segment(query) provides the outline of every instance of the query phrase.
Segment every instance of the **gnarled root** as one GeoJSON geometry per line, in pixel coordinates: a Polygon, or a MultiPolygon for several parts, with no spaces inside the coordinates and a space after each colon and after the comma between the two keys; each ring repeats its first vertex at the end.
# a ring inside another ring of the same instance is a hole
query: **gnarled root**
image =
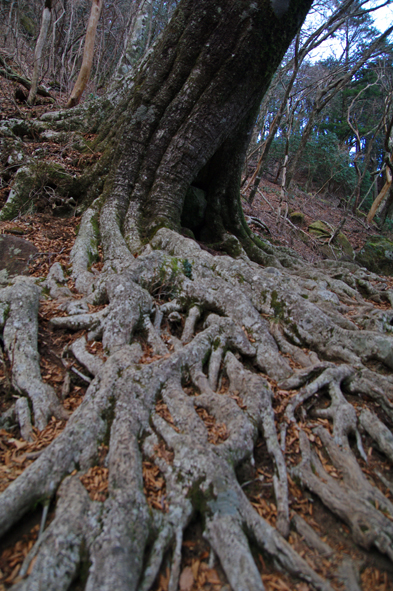
{"type": "MultiPolygon", "coordinates": [[[[42,381],[40,370],[37,346],[38,328],[38,311],[39,299],[41,290],[28,278],[18,277],[13,285],[0,291],[0,300],[8,305],[8,316],[4,324],[3,335],[5,350],[12,365],[12,384],[16,391],[28,397],[32,403],[35,425],[40,431],[45,427],[51,415],[63,419],[68,417],[53,389],[42,381]]],[[[23,426],[23,432],[27,432],[23,426]]]]}
{"type": "MultiPolygon", "coordinates": [[[[3,495],[0,504],[3,532],[30,506],[30,500],[51,496],[66,474],[78,469],[80,476],[96,461],[94,452],[109,429],[110,434],[108,460],[109,475],[108,496],[99,509],[87,499],[84,492],[78,498],[79,507],[92,506],[91,516],[78,520],[78,526],[71,539],[66,532],[74,524],[66,522],[64,532],[60,527],[63,509],[60,503],[55,520],[50,524],[35,552],[37,557],[28,580],[47,581],[50,589],[52,566],[46,574],[42,569],[44,558],[51,565],[61,560],[59,588],[66,588],[81,558],[82,539],[88,549],[91,565],[86,589],[135,588],[142,573],[144,550],[150,533],[155,530],[143,491],[141,450],[138,440],[146,432],[157,441],[161,439],[174,454],[173,463],[161,465],[166,477],[168,513],[164,515],[149,562],[142,588],[148,588],[166,548],[174,544],[171,586],[176,589],[179,572],[179,555],[183,530],[196,506],[202,507],[206,517],[206,535],[221,560],[225,573],[235,589],[263,588],[247,542],[247,535],[252,535],[263,548],[297,575],[311,582],[319,589],[331,589],[260,516],[252,525],[249,515],[254,512],[238,483],[233,468],[251,455],[258,431],[250,420],[253,402],[250,396],[250,409],[244,412],[229,395],[215,394],[210,387],[192,398],[183,391],[180,380],[186,367],[198,367],[219,338],[222,345],[247,342],[242,331],[231,321],[213,315],[207,323],[207,327],[173,356],[143,367],[132,364],[133,348],[126,344],[111,355],[89,388],[84,402],[74,414],[64,431],[3,495]],[[209,431],[196,411],[201,407],[219,423],[227,426],[215,442],[209,442],[209,431]],[[174,421],[171,425],[157,414],[153,414],[153,434],[148,418],[160,392],[174,421]],[[223,550],[224,533],[233,541],[236,560],[223,550]],[[60,537],[64,551],[60,558],[49,542],[55,536],[60,537]],[[261,528],[270,532],[275,544],[267,545],[265,534],[261,537],[261,528]],[[240,566],[249,563],[247,582],[240,566]],[[92,531],[85,525],[91,518],[96,523],[92,531]],[[205,498],[201,506],[200,493],[205,498]]],[[[258,415],[271,412],[271,396],[265,382],[253,385],[258,398],[253,408],[258,415]]],[[[238,376],[231,354],[227,360],[228,372],[238,376]]],[[[250,388],[252,375],[246,372],[242,395],[250,388]]],[[[70,481],[73,495],[81,488],[75,475],[70,481]]],[[[261,416],[261,425],[269,423],[261,416]]]]}
{"type": "Polygon", "coordinates": [[[306,435],[301,430],[299,437],[302,455],[302,461],[294,470],[294,474],[309,490],[318,495],[324,504],[348,524],[356,542],[367,549],[374,545],[382,552],[387,554],[393,560],[393,524],[382,512],[387,510],[391,516],[393,512],[393,506],[376,488],[371,486],[361,471],[351,452],[342,452],[327,431],[319,427],[315,432],[319,435],[327,450],[333,463],[343,474],[343,479],[339,482],[326,472],[316,453],[312,451],[306,435]],[[381,507],[380,511],[375,507],[381,507]]]}
{"type": "MultiPolygon", "coordinates": [[[[350,526],[355,541],[367,549],[373,545],[393,559],[393,528],[384,511],[393,516],[393,505],[364,475],[350,447],[348,437],[355,434],[360,452],[364,457],[358,422],[376,441],[389,458],[392,451],[391,435],[375,416],[364,410],[359,419],[345,393],[365,394],[392,413],[392,381],[364,366],[371,358],[389,365],[392,337],[381,329],[363,331],[343,316],[349,303],[336,310],[338,297],[351,301],[354,292],[363,301],[353,284],[329,275],[323,290],[317,274],[262,268],[245,258],[213,257],[193,242],[163,228],[139,256],[116,257],[116,240],[126,249],[120,231],[106,247],[109,259],[99,277],[88,276],[87,259],[78,249],[88,248],[95,210],[87,214],[73,260],[85,296],[78,308],[64,291],[70,316],[51,319],[52,326],[74,331],[87,328],[89,334],[75,340],[68,349],[92,377],[83,401],[58,437],[0,496],[0,533],[6,532],[38,502],[46,504],[58,493],[55,517],[40,537],[25,562],[16,589],[67,589],[82,565],[90,565],[85,589],[150,591],[166,555],[171,557],[169,591],[177,590],[181,572],[183,532],[196,514],[204,520],[204,534],[233,589],[247,591],[264,589],[250,546],[250,541],[288,573],[323,591],[333,588],[288,543],[290,520],[287,467],[289,454],[284,451],[286,429],[295,427],[300,411],[305,422],[317,396],[328,394],[331,405],[311,411],[331,427],[333,435],[321,427],[314,430],[342,478],[338,480],[326,472],[303,431],[299,430],[302,461],[292,469],[295,477],[350,526]],[[256,512],[236,477],[243,465],[253,466],[258,437],[263,438],[273,468],[272,481],[277,512],[275,528],[256,512]],[[98,464],[107,477],[107,491],[99,501],[91,499],[83,484],[98,464]],[[146,464],[153,466],[163,487],[163,495],[152,499],[147,489],[146,464]],[[88,339],[101,339],[108,359],[99,359],[86,349],[88,339]],[[86,305],[105,304],[102,310],[86,314],[86,305]],[[281,411],[274,405],[277,388],[283,401],[281,411]],[[365,333],[368,343],[360,345],[365,333]]],[[[15,387],[31,398],[36,426],[55,411],[46,389],[46,412],[42,410],[22,376],[22,363],[28,363],[35,381],[42,385],[35,345],[39,290],[31,280],[19,279],[13,287],[0,291],[0,301],[10,307],[9,317],[3,314],[4,338],[7,354],[14,357],[13,378],[15,387]]],[[[324,557],[332,552],[299,516],[294,516],[293,524],[324,557]]],[[[341,579],[352,576],[347,568],[341,579]]],[[[23,415],[22,402],[15,411],[23,415]]]]}

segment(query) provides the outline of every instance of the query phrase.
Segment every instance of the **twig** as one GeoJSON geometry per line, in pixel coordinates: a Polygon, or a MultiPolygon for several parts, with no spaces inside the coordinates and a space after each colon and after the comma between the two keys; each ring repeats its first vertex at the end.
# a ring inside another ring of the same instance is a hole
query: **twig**
{"type": "Polygon", "coordinates": [[[72,365],[70,369],[72,371],[82,379],[88,383],[90,384],[92,380],[92,379],[86,376],[74,367],[72,365]]]}
{"type": "Polygon", "coordinates": [[[41,450],[34,452],[30,452],[26,453],[24,457],[27,459],[31,459],[34,460],[38,458],[43,452],[45,450],[41,450]]]}
{"type": "MultiPolygon", "coordinates": [[[[267,204],[272,210],[273,211],[275,211],[275,209],[268,200],[263,194],[259,188],[257,188],[257,191],[258,193],[261,197],[267,204]]],[[[245,199],[246,199],[245,195],[243,195],[245,199]]]]}
{"type": "Polygon", "coordinates": [[[346,216],[341,220],[341,222],[340,223],[336,229],[333,233],[331,237],[328,242],[329,246],[331,245],[331,244],[338,235],[345,224],[347,219],[346,216]]]}
{"type": "Polygon", "coordinates": [[[265,483],[261,482],[263,479],[263,477],[257,477],[257,478],[244,482],[246,483],[241,484],[241,488],[243,488],[249,485],[250,484],[257,482],[259,482],[260,486],[264,486],[269,487],[273,486],[273,482],[267,482],[265,483]]]}
{"type": "Polygon", "coordinates": [[[269,234],[271,233],[268,227],[260,219],[253,216],[245,216],[248,224],[253,224],[260,228],[263,231],[268,233],[269,234]]]}
{"type": "Polygon", "coordinates": [[[355,216],[352,214],[347,214],[349,217],[355,220],[362,225],[365,229],[369,231],[371,227],[369,224],[366,224],[356,216],[355,216]]]}
{"type": "Polygon", "coordinates": [[[50,257],[56,255],[62,254],[63,250],[64,252],[65,247],[64,247],[58,252],[39,252],[32,256],[32,259],[38,258],[40,256],[46,256],[50,257]]]}
{"type": "Polygon", "coordinates": [[[39,540],[43,533],[43,531],[44,531],[48,513],[49,507],[49,500],[48,500],[44,503],[42,517],[40,527],[38,538],[39,540]]]}

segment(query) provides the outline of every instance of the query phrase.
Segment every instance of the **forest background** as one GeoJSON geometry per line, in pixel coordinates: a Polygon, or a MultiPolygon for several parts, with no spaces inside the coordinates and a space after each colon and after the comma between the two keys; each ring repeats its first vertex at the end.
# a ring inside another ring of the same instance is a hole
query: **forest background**
{"type": "MultiPolygon", "coordinates": [[[[249,201],[253,201],[263,173],[276,183],[285,176],[285,192],[295,171],[306,194],[312,186],[314,195],[335,194],[343,207],[368,213],[385,182],[384,171],[389,162],[386,136],[391,120],[392,86],[392,48],[388,31],[392,15],[388,2],[379,4],[350,2],[337,6],[328,2],[315,3],[304,25],[286,55],[261,106],[248,156],[248,166],[244,182],[249,201]]],[[[106,91],[109,85],[131,71],[164,29],[177,3],[143,1],[100,3],[97,31],[95,35],[92,68],[83,97],[83,101],[92,101],[106,91]]],[[[85,41],[86,27],[92,5],[87,2],[47,2],[51,12],[44,50],[40,59],[39,76],[48,93],[52,92],[59,107],[68,100],[80,70],[85,41]]],[[[16,2],[3,2],[0,7],[2,20],[2,75],[9,79],[16,74],[22,78],[27,96],[34,68],[34,51],[42,23],[43,7],[42,2],[34,1],[27,4],[16,2]]],[[[393,197],[386,190],[385,198],[378,208],[379,223],[389,230],[393,197]]],[[[23,94],[10,95],[15,88],[3,85],[4,101],[23,100],[23,94]]]]}

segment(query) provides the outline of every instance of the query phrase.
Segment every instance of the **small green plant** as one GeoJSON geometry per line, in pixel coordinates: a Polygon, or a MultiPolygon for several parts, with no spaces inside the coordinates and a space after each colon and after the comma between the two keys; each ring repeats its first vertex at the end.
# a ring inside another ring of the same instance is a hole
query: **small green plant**
{"type": "Polygon", "coordinates": [[[186,277],[192,280],[192,264],[187,260],[189,259],[184,259],[182,262],[183,268],[183,272],[186,277]]]}
{"type": "Polygon", "coordinates": [[[155,279],[150,283],[143,286],[145,287],[156,300],[167,301],[179,295],[179,281],[181,281],[183,274],[188,278],[192,280],[192,265],[187,259],[181,260],[175,257],[171,257],[171,259],[164,264],[161,264],[155,279]]]}
{"type": "Polygon", "coordinates": [[[167,301],[175,297],[178,292],[177,280],[181,271],[178,260],[174,257],[170,260],[170,264],[161,264],[158,270],[158,276],[153,282],[148,285],[143,285],[157,301],[167,301]]]}

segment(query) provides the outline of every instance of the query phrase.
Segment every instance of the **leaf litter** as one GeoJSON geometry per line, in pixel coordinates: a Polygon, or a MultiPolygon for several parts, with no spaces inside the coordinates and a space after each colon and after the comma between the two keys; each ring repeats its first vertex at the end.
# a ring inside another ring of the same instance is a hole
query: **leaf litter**
{"type": "MultiPolygon", "coordinates": [[[[330,515],[317,498],[302,489],[288,476],[291,515],[297,513],[306,520],[335,551],[334,559],[326,560],[310,549],[296,532],[291,531],[289,542],[321,575],[329,578],[334,588],[339,590],[343,587],[334,575],[334,569],[346,554],[362,566],[360,576],[363,589],[379,591],[393,591],[393,574],[384,561],[379,564],[371,564],[368,555],[352,542],[345,526],[330,515]]],[[[19,235],[35,244],[39,252],[30,265],[31,276],[44,277],[54,262],[58,262],[67,270],[79,218],[60,219],[45,213],[22,216],[11,222],[0,222],[0,233],[19,235]]],[[[34,429],[34,440],[31,444],[21,440],[16,432],[0,431],[0,490],[4,490],[64,428],[66,423],[52,418],[42,433],[34,429]]],[[[39,343],[41,370],[44,381],[52,385],[59,395],[66,371],[60,359],[64,348],[83,333],[66,334],[61,331],[52,332],[48,327],[49,318],[64,314],[51,299],[41,301],[39,343]]],[[[211,568],[209,547],[198,530],[193,539],[185,539],[183,546],[184,553],[179,587],[180,591],[214,590],[229,589],[224,575],[219,566],[211,568]]],[[[243,489],[258,513],[274,526],[277,514],[272,484],[273,469],[266,458],[267,454],[265,449],[256,458],[252,483],[243,489]]],[[[0,591],[14,582],[24,558],[33,545],[39,531],[36,524],[14,544],[0,552],[0,591]]],[[[154,462],[146,460],[143,464],[144,490],[150,507],[164,512],[168,510],[164,475],[154,462]]],[[[312,591],[307,584],[290,582],[286,576],[278,572],[260,556],[261,577],[267,591],[312,591]]],[[[80,478],[93,500],[103,503],[108,493],[108,469],[103,465],[97,465],[80,478]]],[[[362,468],[387,497],[393,497],[384,484],[374,475],[377,470],[386,473],[389,465],[370,442],[366,447],[369,459],[368,467],[359,459],[362,468]]],[[[316,419],[313,423],[301,424],[327,472],[336,479],[340,479],[340,474],[329,462],[329,458],[323,453],[320,441],[312,432],[313,425],[321,424],[331,432],[333,427],[328,419],[316,419]]],[[[210,443],[217,445],[228,437],[226,426],[220,423],[204,409],[198,407],[197,411],[207,428],[210,443]]],[[[268,378],[274,393],[274,409],[277,422],[282,419],[288,401],[296,392],[281,391],[275,382],[268,378]]],[[[286,458],[292,466],[299,462],[298,430],[291,424],[288,428],[286,458]]],[[[86,387],[75,379],[63,406],[72,413],[81,403],[86,387]]],[[[155,584],[154,591],[168,591],[169,569],[163,568],[155,584]]],[[[165,403],[158,401],[155,411],[175,429],[175,424],[165,403]]],[[[161,442],[155,449],[156,455],[170,464],[173,460],[173,453],[161,442]]],[[[143,353],[140,363],[151,363],[163,357],[154,354],[146,343],[142,343],[143,353]]],[[[106,360],[101,342],[88,343],[88,351],[106,360]]],[[[7,367],[0,362],[0,388],[7,392],[7,367]]],[[[243,411],[247,408],[236,393],[230,394],[243,411]]],[[[8,395],[2,402],[2,412],[12,403],[13,397],[8,395]]],[[[387,310],[387,303],[372,301],[372,305],[387,310]]],[[[368,400],[368,404],[378,415],[378,405],[368,400]]],[[[68,286],[77,298],[74,283],[69,279],[68,286]]],[[[226,394],[225,377],[220,392],[226,394]]],[[[101,259],[94,266],[99,271],[102,265],[101,259]]],[[[296,363],[289,358],[291,365],[296,368],[296,363]]],[[[389,285],[393,285],[393,279],[388,279],[389,285]]]]}

